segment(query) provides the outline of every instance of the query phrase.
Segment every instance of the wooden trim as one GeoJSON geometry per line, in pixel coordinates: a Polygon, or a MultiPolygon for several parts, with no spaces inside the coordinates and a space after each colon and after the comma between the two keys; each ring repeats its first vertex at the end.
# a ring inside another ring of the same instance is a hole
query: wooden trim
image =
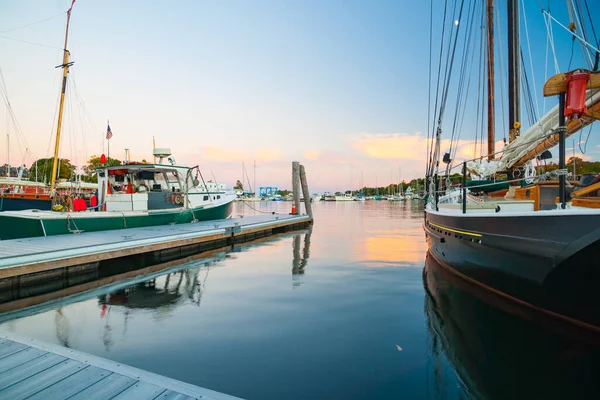
{"type": "Polygon", "coordinates": [[[595,191],[600,190],[600,182],[596,183],[588,186],[578,190],[571,193],[571,198],[575,198],[591,193],[595,191]]]}
{"type": "MultiPolygon", "coordinates": [[[[563,93],[565,93],[567,89],[566,74],[563,73],[552,76],[545,84],[543,90],[543,94],[545,97],[557,95],[563,93]]],[[[588,81],[587,90],[591,89],[600,88],[600,72],[592,72],[590,76],[590,80],[588,81]]]]}

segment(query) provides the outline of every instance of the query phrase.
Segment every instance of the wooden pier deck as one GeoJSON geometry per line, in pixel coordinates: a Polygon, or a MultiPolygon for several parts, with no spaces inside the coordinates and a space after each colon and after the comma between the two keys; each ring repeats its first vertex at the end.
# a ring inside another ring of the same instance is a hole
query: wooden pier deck
{"type": "Polygon", "coordinates": [[[92,265],[101,261],[141,254],[166,252],[181,248],[191,248],[195,251],[240,243],[273,234],[306,227],[312,222],[312,218],[306,215],[267,214],[176,225],[135,228],[97,232],[86,232],[75,234],[0,241],[0,280],[55,271],[71,267],[85,265],[92,265]]]}
{"type": "Polygon", "coordinates": [[[0,398],[13,400],[24,399],[82,399],[86,400],[125,399],[170,399],[187,400],[191,399],[214,400],[225,400],[238,398],[159,375],[75,350],[22,337],[6,332],[0,332],[0,398]]]}

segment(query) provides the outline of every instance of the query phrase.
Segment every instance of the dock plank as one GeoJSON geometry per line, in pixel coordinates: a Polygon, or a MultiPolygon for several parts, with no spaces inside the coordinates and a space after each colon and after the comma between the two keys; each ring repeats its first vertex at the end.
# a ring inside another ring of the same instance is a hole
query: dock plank
{"type": "Polygon", "coordinates": [[[3,398],[2,390],[12,385],[28,378],[46,369],[56,365],[66,360],[65,357],[52,354],[46,354],[42,356],[24,363],[18,368],[14,368],[0,374],[0,398],[3,398]]]}
{"type": "Polygon", "coordinates": [[[25,399],[50,386],[80,371],[88,366],[79,362],[71,360],[66,360],[60,363],[42,371],[23,380],[0,391],[0,398],[4,398],[14,400],[20,400],[25,399]]]}
{"type": "Polygon", "coordinates": [[[238,398],[190,384],[68,348],[23,337],[7,332],[1,332],[0,337],[16,344],[25,346],[25,348],[0,360],[0,399],[44,399],[65,398],[85,400],[132,399],[173,399],[234,400],[238,398]]]}
{"type": "Polygon", "coordinates": [[[111,372],[105,370],[94,366],[89,366],[59,381],[29,397],[28,400],[37,400],[56,399],[61,398],[65,399],[80,392],[111,374],[111,372]]]}
{"type": "Polygon", "coordinates": [[[17,352],[25,349],[27,347],[24,345],[19,343],[15,343],[13,342],[4,347],[0,348],[0,359],[17,352]]]}
{"type": "Polygon", "coordinates": [[[22,351],[17,352],[4,358],[0,360],[0,374],[29,361],[48,353],[42,350],[34,348],[27,348],[22,351]]]}
{"type": "Polygon", "coordinates": [[[115,373],[112,374],[70,397],[69,400],[100,400],[111,399],[131,386],[135,384],[138,380],[115,373]]]}
{"type": "Polygon", "coordinates": [[[195,400],[199,398],[187,396],[170,390],[167,390],[154,400],[195,400]]]}
{"type": "Polygon", "coordinates": [[[163,388],[146,382],[141,382],[141,381],[131,386],[121,393],[113,398],[112,400],[152,400],[159,396],[167,390],[163,388]]]}

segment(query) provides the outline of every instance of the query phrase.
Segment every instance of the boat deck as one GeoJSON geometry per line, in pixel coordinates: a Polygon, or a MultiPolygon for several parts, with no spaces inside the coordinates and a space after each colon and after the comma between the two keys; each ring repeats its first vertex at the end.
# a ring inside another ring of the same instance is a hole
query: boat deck
{"type": "Polygon", "coordinates": [[[85,232],[77,234],[60,235],[0,241],[0,279],[20,276],[102,261],[114,258],[159,251],[165,251],[180,247],[205,245],[208,250],[210,245],[228,245],[279,232],[306,227],[312,222],[312,218],[305,215],[269,214],[183,224],[123,229],[98,232],[85,232]]]}
{"type": "Polygon", "coordinates": [[[191,399],[216,400],[238,399],[235,397],[179,381],[75,350],[22,337],[6,332],[0,332],[0,399],[83,399],[87,400],[122,399],[170,399],[187,400],[191,399]]]}

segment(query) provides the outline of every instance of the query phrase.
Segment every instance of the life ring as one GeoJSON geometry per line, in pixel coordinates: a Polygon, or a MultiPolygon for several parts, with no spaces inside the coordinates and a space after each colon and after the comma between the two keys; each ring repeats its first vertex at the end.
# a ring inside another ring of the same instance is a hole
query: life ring
{"type": "Polygon", "coordinates": [[[174,198],[174,203],[179,205],[183,205],[184,200],[183,199],[183,195],[181,194],[176,194],[174,198]]]}

